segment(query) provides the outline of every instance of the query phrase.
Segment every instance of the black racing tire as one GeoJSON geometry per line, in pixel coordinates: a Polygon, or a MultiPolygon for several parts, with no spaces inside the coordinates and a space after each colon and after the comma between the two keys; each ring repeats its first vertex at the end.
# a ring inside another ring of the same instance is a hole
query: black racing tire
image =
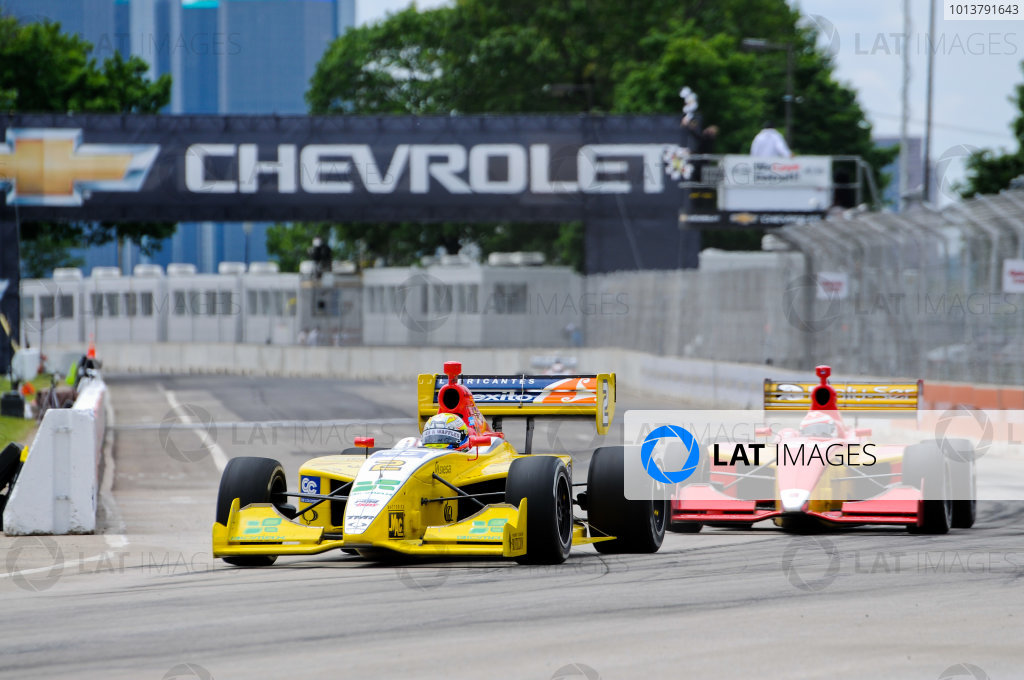
{"type": "Polygon", "coordinates": [[[667,497],[657,500],[629,500],[624,497],[624,450],[622,446],[600,447],[593,453],[588,474],[587,492],[588,504],[588,519],[592,536],[616,536],[614,540],[602,541],[593,544],[597,551],[606,554],[629,553],[653,553],[659,550],[664,539],[669,517],[667,497]]]}
{"type": "Polygon", "coordinates": [[[947,460],[947,464],[951,479],[952,501],[952,528],[971,528],[976,521],[977,505],[976,453],[972,443],[965,439],[949,439],[944,441],[941,449],[947,460]]]}
{"type": "Polygon", "coordinates": [[[513,460],[508,473],[505,495],[506,502],[518,507],[523,499],[527,499],[526,544],[526,553],[515,559],[521,564],[559,564],[567,559],[572,545],[573,523],[572,482],[568,469],[562,460],[553,456],[538,455],[513,460]]]}
{"type": "Polygon", "coordinates": [[[0,491],[7,487],[6,493],[0,493],[0,531],[3,525],[2,516],[5,507],[11,495],[22,465],[20,458],[22,445],[12,442],[7,445],[0,453],[0,491]]]}
{"type": "MultiPolygon", "coordinates": [[[[240,508],[255,503],[273,503],[280,508],[285,502],[280,500],[274,503],[273,494],[287,491],[287,483],[283,468],[279,462],[273,459],[258,457],[236,457],[229,461],[222,475],[218,495],[216,514],[216,522],[226,524],[229,517],[231,504],[235,498],[239,498],[240,508]]],[[[276,556],[268,555],[242,555],[221,558],[226,562],[235,566],[250,567],[270,566],[277,560],[276,556]]]]}
{"type": "Polygon", "coordinates": [[[0,453],[0,490],[13,483],[21,467],[21,451],[23,447],[17,443],[11,442],[0,453]]]}
{"type": "Polygon", "coordinates": [[[950,477],[946,458],[939,447],[933,443],[923,443],[906,447],[902,464],[902,483],[922,489],[927,498],[923,503],[923,521],[921,526],[908,525],[909,533],[924,534],[947,534],[952,524],[953,506],[951,498],[950,477]]]}

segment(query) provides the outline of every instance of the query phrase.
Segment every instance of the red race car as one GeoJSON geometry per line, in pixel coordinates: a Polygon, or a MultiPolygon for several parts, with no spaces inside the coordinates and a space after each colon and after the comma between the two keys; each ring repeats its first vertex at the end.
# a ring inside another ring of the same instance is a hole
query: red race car
{"type": "Polygon", "coordinates": [[[865,524],[904,525],[913,533],[945,534],[952,528],[971,528],[976,518],[976,482],[973,445],[967,440],[926,441],[914,444],[882,444],[872,439],[872,430],[846,423],[846,417],[897,412],[916,415],[922,383],[844,383],[838,390],[829,383],[830,366],[817,366],[818,383],[764,381],[764,407],[766,420],[787,415],[794,421],[784,426],[762,426],[755,428],[755,442],[706,442],[695,473],[675,490],[671,504],[670,527],[675,532],[699,532],[704,525],[746,528],[759,521],[770,519],[785,530],[798,531],[865,524]],[[737,445],[758,451],[758,457],[729,455],[737,445]],[[828,452],[824,455],[806,455],[810,452],[828,452]]]}

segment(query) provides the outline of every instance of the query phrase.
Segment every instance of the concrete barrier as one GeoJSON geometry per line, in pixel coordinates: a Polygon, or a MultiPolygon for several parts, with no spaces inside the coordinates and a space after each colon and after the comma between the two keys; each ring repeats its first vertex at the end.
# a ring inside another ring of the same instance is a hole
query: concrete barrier
{"type": "MultiPolygon", "coordinates": [[[[720,408],[759,408],[762,402],[763,380],[768,377],[784,380],[814,380],[813,367],[800,371],[764,365],[664,356],[616,348],[548,348],[506,349],[415,347],[321,347],[179,343],[153,344],[104,344],[105,368],[119,372],[163,374],[211,373],[303,377],[326,377],[409,382],[419,373],[439,369],[444,360],[460,359],[468,373],[505,373],[528,372],[532,356],[540,354],[578,357],[580,372],[611,371],[617,373],[620,389],[634,394],[676,399],[685,404],[711,404],[720,408]]],[[[1024,409],[1024,389],[926,381],[922,408],[944,409],[949,407],[1013,409],[1024,409]]],[[[834,379],[881,380],[916,379],[920,376],[838,376],[834,379]]]]}
{"type": "Polygon", "coordinates": [[[99,474],[105,431],[107,389],[102,378],[83,378],[78,398],[71,409],[49,409],[44,416],[3,514],[4,534],[11,535],[91,533],[95,530],[99,474]]]}
{"type": "Polygon", "coordinates": [[[362,380],[381,380],[411,383],[419,372],[439,371],[444,360],[461,360],[467,373],[508,373],[529,372],[532,357],[537,354],[576,356],[580,372],[608,371],[617,373],[620,390],[643,396],[677,399],[683,404],[711,404],[723,408],[756,408],[761,405],[764,378],[813,380],[813,371],[801,372],[757,364],[745,364],[662,356],[613,348],[555,348],[501,349],[417,347],[317,347],[203,343],[118,344],[105,343],[101,350],[107,372],[165,374],[229,374],[304,377],[329,377],[362,380]]]}

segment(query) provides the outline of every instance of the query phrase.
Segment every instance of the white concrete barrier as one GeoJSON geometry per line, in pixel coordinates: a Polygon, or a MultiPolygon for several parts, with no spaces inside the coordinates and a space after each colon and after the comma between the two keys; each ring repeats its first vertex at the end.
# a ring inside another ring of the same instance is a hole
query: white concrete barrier
{"type": "Polygon", "coordinates": [[[580,372],[608,371],[617,373],[619,389],[633,394],[680,400],[681,404],[711,404],[720,408],[756,408],[761,406],[764,378],[814,380],[813,366],[806,371],[796,371],[758,364],[731,363],[689,358],[660,356],[616,348],[552,348],[501,349],[417,347],[315,347],[243,344],[193,343],[126,344],[105,343],[101,349],[106,371],[160,374],[187,374],[192,373],[319,377],[410,382],[421,372],[440,371],[444,360],[461,360],[467,373],[515,373],[530,370],[531,357],[538,354],[576,356],[580,372]]]}
{"type": "Polygon", "coordinates": [[[71,409],[52,408],[46,411],[3,514],[4,534],[11,535],[90,533],[95,531],[100,462],[102,457],[105,430],[107,389],[101,377],[82,379],[78,398],[71,409]]]}

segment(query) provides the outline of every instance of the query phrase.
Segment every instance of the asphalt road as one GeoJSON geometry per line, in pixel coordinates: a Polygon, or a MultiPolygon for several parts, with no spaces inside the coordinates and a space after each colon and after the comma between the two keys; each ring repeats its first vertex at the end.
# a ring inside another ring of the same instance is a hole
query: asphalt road
{"type": "MultiPolygon", "coordinates": [[[[557,567],[526,567],[495,559],[382,565],[337,553],[308,558],[281,558],[273,568],[241,571],[210,558],[209,537],[221,464],[235,455],[268,455],[282,460],[294,487],[296,467],[306,458],[348,446],[355,435],[371,434],[382,444],[413,433],[413,386],[235,377],[110,378],[116,414],[112,497],[103,509],[104,536],[0,539],[0,678],[297,678],[325,676],[373,678],[820,678],[1016,678],[1024,676],[1024,547],[1019,526],[1024,514],[1019,504],[983,502],[976,528],[939,537],[913,536],[893,529],[867,529],[815,536],[789,536],[766,524],[746,531],[707,529],[699,535],[670,534],[656,555],[602,556],[585,546],[557,567]]],[[[538,431],[535,447],[577,450],[576,478],[584,478],[590,450],[601,442],[583,424],[538,431]]],[[[985,460],[979,474],[1022,485],[1012,458],[985,460]]],[[[620,397],[619,409],[677,405],[620,397]]]]}

